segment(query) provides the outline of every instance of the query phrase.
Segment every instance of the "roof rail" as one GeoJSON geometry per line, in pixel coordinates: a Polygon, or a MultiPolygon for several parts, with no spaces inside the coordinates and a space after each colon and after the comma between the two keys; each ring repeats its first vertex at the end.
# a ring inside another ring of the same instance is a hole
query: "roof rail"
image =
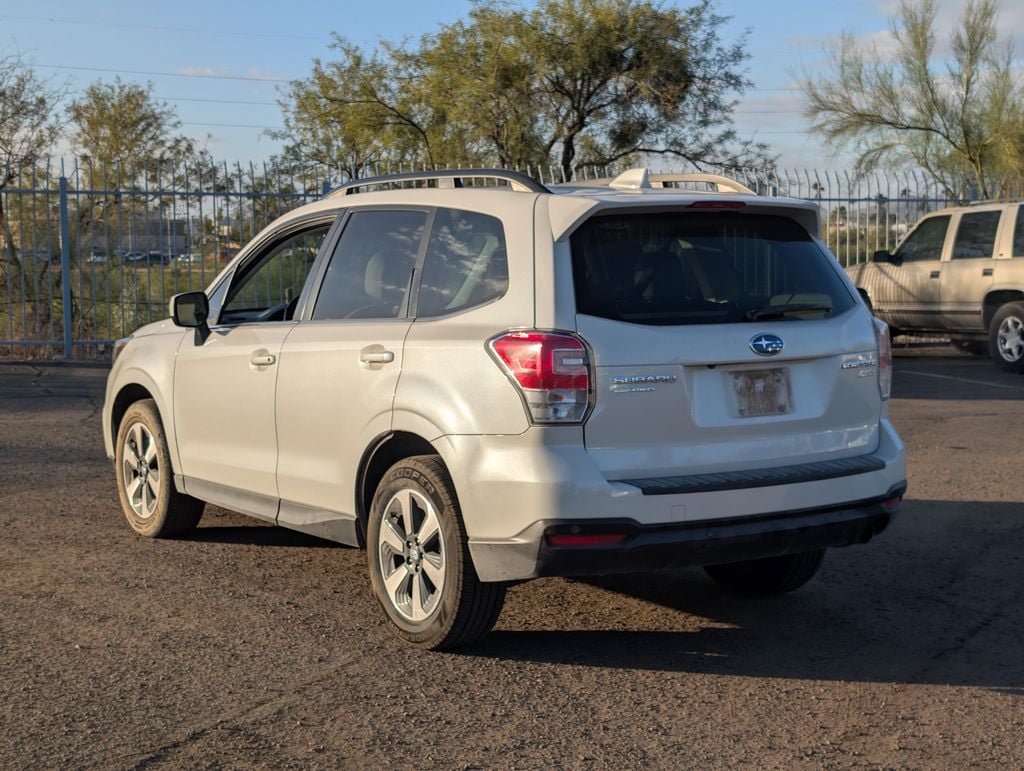
{"type": "Polygon", "coordinates": [[[1024,202],[1024,198],[1015,198],[1012,197],[1008,198],[991,199],[981,200],[976,200],[968,202],[966,205],[971,207],[976,206],[980,206],[994,204],[1011,204],[1024,202]]]}
{"type": "Polygon", "coordinates": [[[605,178],[590,180],[577,180],[561,185],[565,187],[609,187],[626,190],[675,187],[674,183],[702,183],[715,186],[716,192],[756,195],[755,191],[728,177],[709,173],[649,173],[646,168],[640,167],[627,170],[613,179],[605,178]]]}
{"type": "Polygon", "coordinates": [[[384,186],[398,183],[437,180],[438,187],[459,188],[464,187],[464,180],[479,179],[504,181],[516,192],[550,193],[548,189],[533,179],[519,172],[504,169],[488,168],[467,168],[414,172],[386,175],[353,180],[338,187],[328,193],[327,197],[356,194],[363,188],[384,186]]]}
{"type": "Polygon", "coordinates": [[[649,177],[653,187],[671,187],[671,184],[667,185],[664,183],[705,183],[715,185],[718,192],[731,192],[749,195],[756,195],[755,191],[732,179],[721,175],[708,173],[669,173],[667,174],[654,174],[649,177]]]}

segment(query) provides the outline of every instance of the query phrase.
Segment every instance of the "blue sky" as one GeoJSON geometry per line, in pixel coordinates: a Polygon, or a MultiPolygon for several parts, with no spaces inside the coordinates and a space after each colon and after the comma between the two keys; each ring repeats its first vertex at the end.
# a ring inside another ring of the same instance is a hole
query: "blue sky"
{"type": "MultiPolygon", "coordinates": [[[[90,3],[50,0],[41,6],[12,0],[0,0],[0,52],[19,51],[44,74],[68,82],[72,95],[96,80],[122,79],[154,84],[154,95],[175,107],[185,132],[205,144],[216,159],[261,161],[276,151],[279,144],[263,135],[264,129],[282,126],[277,92],[285,81],[308,76],[312,57],[326,57],[332,30],[364,45],[418,35],[465,15],[471,4],[463,0],[376,0],[372,2],[305,0],[268,4],[222,0],[211,2],[184,0],[159,5],[118,0],[90,3]]],[[[793,73],[822,66],[824,40],[844,30],[883,43],[889,15],[894,12],[898,0],[847,0],[840,5],[821,0],[719,0],[718,12],[733,17],[725,32],[730,39],[749,28],[747,69],[754,84],[736,111],[737,130],[771,144],[784,168],[842,168],[849,158],[834,155],[810,134],[800,113],[801,99],[793,84],[793,73]]],[[[1003,29],[1024,30],[1024,2],[1003,3],[1003,29]]],[[[943,26],[951,26],[961,9],[961,0],[940,0],[943,26]]]]}

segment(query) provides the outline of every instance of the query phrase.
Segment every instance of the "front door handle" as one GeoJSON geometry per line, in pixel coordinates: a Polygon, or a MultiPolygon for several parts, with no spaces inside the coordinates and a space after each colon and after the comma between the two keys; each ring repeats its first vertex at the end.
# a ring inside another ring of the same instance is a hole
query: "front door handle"
{"type": "Polygon", "coordinates": [[[253,366],[269,366],[275,364],[277,358],[272,354],[257,354],[259,353],[251,355],[250,362],[253,366]]]}
{"type": "Polygon", "coordinates": [[[983,277],[984,276],[992,276],[993,274],[993,269],[991,268],[984,268],[982,272],[983,277]]]}
{"type": "Polygon", "coordinates": [[[361,362],[369,364],[384,364],[394,362],[395,356],[393,352],[385,350],[375,350],[363,349],[360,354],[360,358],[361,362]]]}
{"type": "Polygon", "coordinates": [[[936,279],[940,277],[940,271],[936,270],[937,271],[931,271],[930,276],[931,277],[929,278],[936,279]]]}

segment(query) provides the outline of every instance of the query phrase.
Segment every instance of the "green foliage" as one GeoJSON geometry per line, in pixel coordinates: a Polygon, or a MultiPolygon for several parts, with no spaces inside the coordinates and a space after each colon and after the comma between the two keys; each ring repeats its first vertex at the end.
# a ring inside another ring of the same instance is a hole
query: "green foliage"
{"type": "Polygon", "coordinates": [[[476,3],[467,17],[421,38],[417,46],[388,44],[372,55],[340,37],[335,39],[336,62],[314,61],[312,77],[292,83],[281,101],[290,153],[341,163],[353,178],[374,162],[404,163],[415,159],[428,164],[457,165],[492,163],[521,167],[557,163],[567,178],[581,165],[603,166],[640,153],[662,154],[704,165],[734,166],[764,160],[766,147],[739,140],[729,125],[735,97],[750,85],[741,71],[744,38],[727,45],[719,37],[725,18],[716,14],[711,0],[682,11],[644,0],[543,0],[530,11],[491,0],[476,3]]]}
{"type": "Polygon", "coordinates": [[[110,176],[121,173],[120,168],[141,172],[155,170],[157,166],[172,167],[194,157],[195,149],[192,140],[174,134],[181,125],[173,108],[153,97],[152,84],[144,85],[122,81],[118,76],[113,83],[93,82],[80,98],[72,101],[68,108],[68,115],[74,127],[71,139],[76,152],[91,162],[96,170],[110,176]]]}
{"type": "Polygon", "coordinates": [[[8,296],[12,293],[28,298],[32,297],[31,286],[25,279],[15,237],[5,206],[4,190],[16,180],[32,177],[36,166],[56,141],[61,129],[55,107],[63,95],[63,88],[52,87],[48,81],[39,77],[33,68],[26,64],[18,54],[0,55],[0,255],[0,282],[8,287],[8,296]]]}
{"type": "Polygon", "coordinates": [[[800,86],[807,101],[805,111],[814,129],[835,146],[850,146],[859,153],[858,168],[867,171],[885,162],[914,162],[938,177],[951,191],[962,187],[957,180],[966,178],[985,198],[998,191],[989,189],[990,176],[1024,174],[1024,89],[1015,75],[1012,45],[998,36],[998,0],[969,0],[949,42],[950,56],[942,70],[936,68],[935,0],[901,0],[899,12],[889,25],[896,53],[887,58],[874,46],[859,45],[851,33],[842,34],[831,46],[832,73],[823,77],[805,75],[800,86]]]}

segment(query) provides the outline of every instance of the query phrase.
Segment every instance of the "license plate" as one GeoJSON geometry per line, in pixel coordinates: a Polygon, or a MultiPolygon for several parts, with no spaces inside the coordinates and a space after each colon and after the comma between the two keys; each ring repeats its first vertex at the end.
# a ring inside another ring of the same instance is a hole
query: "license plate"
{"type": "Polygon", "coordinates": [[[737,413],[741,417],[758,417],[787,414],[792,411],[790,382],[788,369],[777,368],[773,369],[753,370],[731,373],[737,413]]]}

